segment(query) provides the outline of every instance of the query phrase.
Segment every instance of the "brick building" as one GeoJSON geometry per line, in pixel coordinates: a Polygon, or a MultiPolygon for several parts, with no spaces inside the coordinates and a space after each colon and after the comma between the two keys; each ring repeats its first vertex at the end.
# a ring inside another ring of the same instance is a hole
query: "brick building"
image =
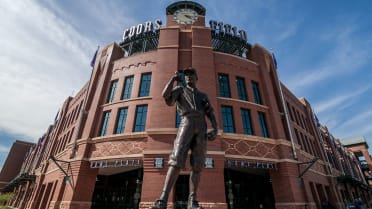
{"type": "Polygon", "coordinates": [[[0,173],[0,192],[3,192],[8,184],[20,173],[21,167],[26,156],[30,149],[34,144],[33,143],[17,140],[12,144],[12,146],[7,157],[0,173]]]}
{"type": "Polygon", "coordinates": [[[368,185],[372,185],[372,159],[368,150],[369,147],[364,137],[355,137],[357,138],[343,139],[341,141],[343,145],[352,151],[357,158],[359,162],[365,178],[368,184],[368,185]]]}
{"type": "MultiPolygon", "coordinates": [[[[51,126],[24,163],[22,173],[33,176],[12,187],[16,195],[11,205],[21,208],[39,209],[50,208],[76,209],[117,208],[148,208],[160,194],[166,174],[168,157],[172,149],[180,118],[175,107],[168,107],[161,96],[164,85],[176,70],[192,66],[198,70],[198,88],[208,94],[218,120],[219,132],[216,140],[208,143],[207,157],[201,179],[199,202],[205,208],[257,208],[260,203],[267,209],[302,208],[321,208],[322,202],[328,201],[338,208],[342,208],[345,201],[360,197],[365,201],[370,201],[370,189],[367,185],[353,154],[342,148],[326,129],[318,126],[309,102],[305,99],[299,99],[279,81],[275,66],[275,61],[269,52],[261,46],[248,44],[245,31],[218,21],[205,22],[206,9],[202,5],[189,1],[181,1],[167,6],[165,26],[158,20],[146,22],[125,30],[121,44],[113,43],[100,49],[97,55],[91,78],[75,97],[68,98],[63,105],[55,124],[51,126]]],[[[184,208],[188,190],[188,168],[182,171],[168,202],[169,208],[184,208]]]]}

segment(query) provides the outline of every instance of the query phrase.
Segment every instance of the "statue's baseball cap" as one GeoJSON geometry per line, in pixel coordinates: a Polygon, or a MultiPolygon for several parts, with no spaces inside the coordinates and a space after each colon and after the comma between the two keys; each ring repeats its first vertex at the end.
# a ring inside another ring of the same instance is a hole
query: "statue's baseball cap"
{"type": "Polygon", "coordinates": [[[186,68],[183,70],[184,74],[193,74],[197,77],[195,78],[198,78],[197,73],[195,68],[189,67],[187,68],[186,68]]]}

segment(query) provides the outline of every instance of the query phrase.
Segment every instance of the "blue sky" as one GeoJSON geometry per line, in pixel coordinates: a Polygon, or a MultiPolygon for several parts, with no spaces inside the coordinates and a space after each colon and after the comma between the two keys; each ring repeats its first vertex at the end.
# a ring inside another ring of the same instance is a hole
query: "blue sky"
{"type": "MultiPolygon", "coordinates": [[[[257,43],[268,49],[273,49],[277,58],[280,80],[298,97],[305,97],[311,104],[321,123],[327,126],[335,137],[343,139],[364,136],[372,147],[372,20],[372,1],[364,0],[356,1],[316,0],[310,1],[288,0],[284,1],[272,0],[231,0],[195,1],[207,8],[207,23],[211,19],[234,25],[247,32],[248,40],[251,44],[257,43]]],[[[1,167],[14,140],[36,141],[47,129],[48,125],[52,123],[59,108],[68,96],[73,96],[89,79],[90,71],[89,62],[95,51],[97,45],[104,46],[113,42],[120,42],[123,30],[132,26],[150,20],[161,19],[165,23],[165,8],[175,1],[113,0],[108,1],[94,0],[68,0],[60,1],[38,0],[4,0],[0,5],[0,47],[0,97],[0,167],[1,167]]]]}

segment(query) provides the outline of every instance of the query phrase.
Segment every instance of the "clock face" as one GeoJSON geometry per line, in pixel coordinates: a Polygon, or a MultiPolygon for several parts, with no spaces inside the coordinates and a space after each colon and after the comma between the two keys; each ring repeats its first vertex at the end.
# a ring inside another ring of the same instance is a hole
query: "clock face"
{"type": "Polygon", "coordinates": [[[174,20],[179,24],[193,24],[198,18],[198,13],[195,11],[191,9],[183,8],[185,9],[180,9],[174,12],[174,20]]]}

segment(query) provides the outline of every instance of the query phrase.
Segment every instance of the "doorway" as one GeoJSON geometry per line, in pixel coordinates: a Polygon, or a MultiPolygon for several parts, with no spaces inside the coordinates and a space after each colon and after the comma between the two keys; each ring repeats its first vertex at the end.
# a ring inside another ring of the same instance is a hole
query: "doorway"
{"type": "Polygon", "coordinates": [[[225,190],[226,202],[228,206],[228,209],[259,209],[261,204],[264,209],[275,209],[275,202],[271,182],[270,177],[268,171],[259,171],[254,169],[250,170],[239,170],[225,169],[225,190]]]}
{"type": "Polygon", "coordinates": [[[188,200],[189,188],[189,175],[179,175],[179,176],[176,182],[175,189],[175,209],[187,209],[188,200]]]}
{"type": "Polygon", "coordinates": [[[97,175],[95,189],[93,194],[92,203],[91,209],[124,209],[129,208],[134,209],[138,209],[141,195],[142,181],[142,169],[138,169],[130,171],[113,175],[97,175]]]}

